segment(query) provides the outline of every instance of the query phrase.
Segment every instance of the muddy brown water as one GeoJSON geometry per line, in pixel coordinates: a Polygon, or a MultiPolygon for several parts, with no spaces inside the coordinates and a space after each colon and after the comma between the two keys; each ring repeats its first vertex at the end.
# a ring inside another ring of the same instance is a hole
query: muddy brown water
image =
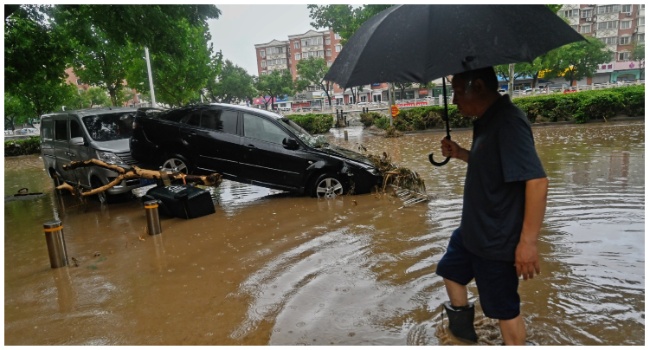
{"type": "MultiPolygon", "coordinates": [[[[446,300],[442,279],[435,274],[435,267],[445,250],[449,234],[459,225],[465,166],[457,160],[437,169],[429,164],[427,156],[432,150],[439,157],[438,145],[443,133],[431,132],[386,139],[350,127],[347,142],[342,130],[332,130],[330,141],[355,150],[360,143],[372,154],[387,152],[394,162],[417,171],[424,178],[431,201],[406,207],[395,197],[375,194],[341,197],[331,200],[296,197],[257,187],[225,182],[213,194],[217,213],[194,219],[162,219],[162,234],[148,236],[144,209],[137,200],[103,206],[92,202],[82,207],[73,196],[56,196],[37,156],[5,158],[5,197],[25,187],[46,195],[26,200],[4,201],[4,283],[5,345],[428,345],[461,343],[448,334],[440,305],[446,300]],[[51,269],[42,224],[54,218],[62,220],[70,266],[51,269]]],[[[521,284],[522,307],[530,340],[541,345],[645,345],[644,122],[628,122],[534,127],[537,146],[550,179],[547,213],[539,244],[542,274],[521,284]]],[[[482,316],[479,304],[476,321],[480,344],[501,344],[496,323],[482,316]]],[[[452,131],[452,138],[469,147],[471,130],[452,131]]],[[[473,284],[469,285],[472,301],[478,298],[473,284]]]]}

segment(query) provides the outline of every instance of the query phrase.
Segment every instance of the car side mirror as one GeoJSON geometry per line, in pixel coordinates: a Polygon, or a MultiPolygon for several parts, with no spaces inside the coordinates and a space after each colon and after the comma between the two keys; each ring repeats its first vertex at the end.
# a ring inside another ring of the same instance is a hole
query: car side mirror
{"type": "Polygon", "coordinates": [[[284,138],[282,142],[284,148],[291,150],[295,150],[299,148],[299,144],[298,143],[295,139],[291,138],[284,138]]]}
{"type": "Polygon", "coordinates": [[[79,146],[85,145],[85,142],[83,137],[75,137],[70,139],[70,143],[74,145],[79,146]]]}

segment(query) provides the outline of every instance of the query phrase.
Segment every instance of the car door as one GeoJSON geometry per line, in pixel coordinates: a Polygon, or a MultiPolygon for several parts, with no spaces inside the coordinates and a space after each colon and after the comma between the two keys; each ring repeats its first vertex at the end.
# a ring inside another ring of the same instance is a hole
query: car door
{"type": "Polygon", "coordinates": [[[238,116],[237,111],[215,106],[198,109],[185,120],[181,131],[182,137],[192,152],[192,157],[198,169],[207,172],[217,172],[228,178],[235,178],[239,176],[239,161],[238,156],[241,152],[240,137],[237,132],[238,116]]]}
{"type": "Polygon", "coordinates": [[[77,183],[75,173],[76,172],[64,170],[63,166],[69,164],[72,158],[69,148],[69,134],[68,121],[69,117],[66,115],[62,115],[53,118],[54,125],[53,146],[55,161],[55,170],[66,182],[77,183]]]}
{"type": "Polygon", "coordinates": [[[264,185],[270,187],[289,189],[299,188],[303,183],[303,179],[308,163],[303,150],[290,150],[283,147],[282,140],[292,136],[278,125],[270,120],[259,115],[243,112],[243,132],[242,143],[244,150],[241,159],[241,167],[242,177],[254,184],[264,185]]]}
{"type": "MultiPolygon", "coordinates": [[[[89,141],[85,134],[79,121],[75,117],[68,120],[69,129],[68,150],[69,161],[79,161],[79,162],[98,157],[94,153],[91,147],[88,147],[89,141]],[[83,143],[78,143],[81,139],[83,143]]],[[[90,186],[88,173],[92,167],[81,167],[74,170],[75,179],[85,186],[90,186]]]]}

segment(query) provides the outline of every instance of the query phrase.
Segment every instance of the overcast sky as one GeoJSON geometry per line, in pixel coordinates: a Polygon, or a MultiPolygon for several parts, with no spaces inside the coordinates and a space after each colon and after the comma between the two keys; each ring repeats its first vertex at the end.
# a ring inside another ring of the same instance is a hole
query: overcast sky
{"type": "Polygon", "coordinates": [[[251,75],[258,75],[256,63],[255,44],[267,43],[273,40],[288,40],[289,35],[302,34],[313,29],[310,24],[309,11],[306,4],[294,5],[279,4],[275,5],[246,4],[242,5],[227,5],[215,4],[222,11],[219,19],[209,21],[210,30],[215,52],[222,51],[224,58],[245,69],[251,75]]]}

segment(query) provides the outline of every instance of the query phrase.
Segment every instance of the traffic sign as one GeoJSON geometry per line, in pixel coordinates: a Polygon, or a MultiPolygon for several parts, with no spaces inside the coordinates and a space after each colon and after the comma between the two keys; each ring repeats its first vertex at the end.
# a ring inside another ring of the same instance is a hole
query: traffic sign
{"type": "Polygon", "coordinates": [[[393,117],[393,118],[397,117],[399,113],[399,109],[397,105],[396,106],[395,104],[391,106],[391,113],[393,117]]]}

